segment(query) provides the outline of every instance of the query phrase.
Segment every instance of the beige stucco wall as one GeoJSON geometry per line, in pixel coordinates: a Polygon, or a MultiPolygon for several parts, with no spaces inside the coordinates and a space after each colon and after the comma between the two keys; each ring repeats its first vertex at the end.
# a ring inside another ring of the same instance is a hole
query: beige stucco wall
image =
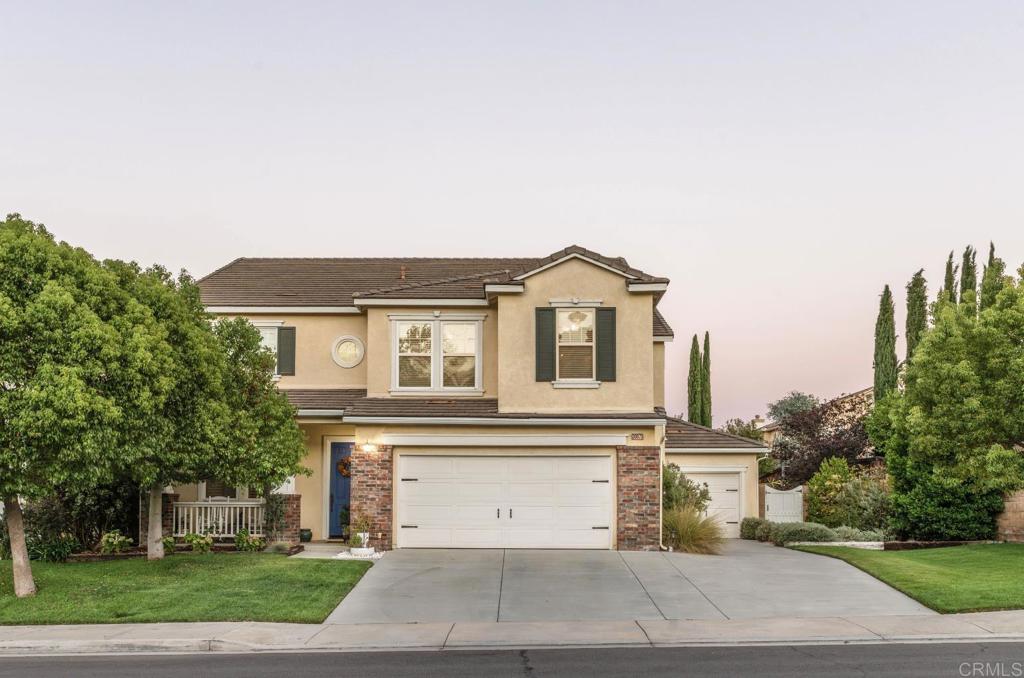
{"type": "Polygon", "coordinates": [[[653,380],[654,406],[659,407],[665,407],[665,346],[664,342],[657,342],[653,344],[653,380]]]}
{"type": "Polygon", "coordinates": [[[245,316],[252,321],[282,321],[284,325],[296,327],[296,367],[294,376],[281,376],[279,383],[280,388],[365,388],[367,383],[367,365],[371,346],[367,340],[367,319],[365,315],[320,315],[252,314],[245,316]],[[366,355],[360,364],[352,368],[343,368],[333,361],[331,353],[335,340],[344,335],[354,336],[362,340],[366,348],[366,355]]]}
{"type": "Polygon", "coordinates": [[[665,462],[677,464],[685,472],[687,468],[704,468],[720,467],[727,471],[743,471],[741,486],[743,513],[742,517],[755,517],[759,516],[758,501],[758,489],[757,454],[738,454],[734,453],[706,454],[677,454],[665,453],[665,462]]]}
{"type": "Polygon", "coordinates": [[[495,309],[484,307],[440,307],[393,307],[368,309],[367,316],[368,343],[367,348],[367,388],[369,397],[423,397],[423,392],[390,393],[392,359],[389,314],[413,314],[417,315],[441,313],[442,318],[446,315],[483,315],[482,381],[484,394],[469,394],[446,391],[440,391],[429,394],[446,397],[498,397],[498,315],[495,309]]]}
{"type": "Polygon", "coordinates": [[[576,258],[526,278],[524,293],[500,295],[498,305],[498,369],[501,392],[499,406],[505,412],[631,412],[652,411],[654,404],[654,359],[652,315],[653,295],[630,293],[622,276],[576,258]],[[617,381],[604,383],[597,389],[555,389],[550,382],[535,382],[535,307],[549,307],[550,300],[569,298],[591,300],[600,299],[604,307],[615,307],[617,316],[617,381]]]}

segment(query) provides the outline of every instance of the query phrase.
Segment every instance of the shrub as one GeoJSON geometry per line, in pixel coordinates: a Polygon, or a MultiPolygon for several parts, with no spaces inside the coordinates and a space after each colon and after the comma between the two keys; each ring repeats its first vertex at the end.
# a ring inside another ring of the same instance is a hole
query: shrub
{"type": "Polygon", "coordinates": [[[843,519],[838,506],[838,498],[845,485],[853,479],[853,474],[846,460],[839,457],[832,457],[823,461],[818,470],[807,483],[807,516],[810,521],[833,527],[843,523],[843,519]]]}
{"type": "Polygon", "coordinates": [[[835,499],[835,512],[840,524],[862,529],[882,529],[886,524],[890,501],[888,489],[883,481],[861,475],[852,479],[841,488],[835,499]]]}
{"type": "Polygon", "coordinates": [[[828,542],[836,540],[836,533],[827,526],[812,522],[796,522],[792,523],[776,523],[771,530],[771,541],[779,547],[792,542],[828,542]]]}
{"type": "Polygon", "coordinates": [[[681,507],[663,513],[663,525],[666,543],[675,549],[683,552],[703,554],[717,554],[720,550],[723,540],[722,528],[714,517],[705,516],[693,507],[681,507]]]}
{"type": "Polygon", "coordinates": [[[108,555],[122,553],[132,546],[132,540],[124,535],[118,530],[112,530],[103,534],[100,540],[100,553],[108,555]]]}
{"type": "Polygon", "coordinates": [[[237,532],[235,538],[236,550],[244,552],[255,552],[263,550],[266,544],[265,540],[257,536],[251,536],[247,530],[243,529],[237,532]]]}
{"type": "Polygon", "coordinates": [[[859,529],[848,526],[840,526],[833,529],[838,541],[882,541],[886,538],[881,530],[869,530],[859,529]]]}
{"type": "Polygon", "coordinates": [[[363,542],[362,538],[359,533],[353,533],[349,540],[349,546],[352,548],[359,548],[363,547],[363,542]]]}
{"type": "Polygon", "coordinates": [[[204,554],[210,553],[214,541],[212,535],[202,535],[194,533],[185,534],[184,541],[191,546],[193,552],[204,554]]]}
{"type": "Polygon", "coordinates": [[[740,531],[740,538],[750,540],[757,539],[757,533],[761,526],[767,521],[757,517],[748,517],[741,520],[740,531]]]}
{"type": "Polygon", "coordinates": [[[924,540],[971,540],[992,538],[996,531],[996,518],[1003,509],[1004,501],[1001,493],[992,491],[974,491],[968,486],[938,484],[931,478],[920,478],[917,485],[902,493],[895,493],[892,497],[888,524],[892,532],[902,537],[924,540]]]}
{"type": "Polygon", "coordinates": [[[766,542],[771,541],[771,533],[776,524],[767,520],[763,520],[756,529],[755,536],[756,539],[761,542],[766,542]]]}
{"type": "Polygon", "coordinates": [[[175,550],[175,540],[173,536],[164,536],[161,540],[165,554],[173,554],[175,550]]]}
{"type": "Polygon", "coordinates": [[[76,538],[69,534],[63,534],[58,536],[45,539],[33,539],[27,542],[27,547],[30,559],[52,562],[64,562],[75,552],[81,548],[76,538]]]}
{"type": "Polygon", "coordinates": [[[698,512],[704,512],[710,502],[710,491],[706,483],[699,484],[682,475],[678,466],[674,464],[666,464],[663,469],[662,477],[663,493],[663,510],[673,510],[677,508],[692,507],[698,512]]]}
{"type": "Polygon", "coordinates": [[[264,532],[269,537],[275,539],[279,537],[284,525],[285,509],[285,501],[283,495],[271,493],[264,497],[264,532]]]}

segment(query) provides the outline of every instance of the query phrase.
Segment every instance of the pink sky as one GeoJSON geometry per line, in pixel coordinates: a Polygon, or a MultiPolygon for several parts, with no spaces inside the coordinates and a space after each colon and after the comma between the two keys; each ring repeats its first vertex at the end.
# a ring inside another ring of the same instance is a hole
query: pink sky
{"type": "Polygon", "coordinates": [[[201,275],[237,256],[326,256],[415,255],[540,256],[575,242],[673,280],[661,308],[678,333],[668,359],[669,409],[682,409],[689,335],[712,331],[715,422],[763,413],[765,403],[794,388],[828,396],[870,385],[873,324],[882,284],[893,285],[902,328],[905,281],[924,266],[934,295],[947,251],[974,244],[983,258],[991,238],[1012,269],[1024,262],[1024,5],[1014,2],[921,2],[888,3],[397,3],[216,4],[9,4],[1,9],[0,84],[8,96],[0,110],[0,210],[20,212],[97,255],[160,262],[201,275]]]}

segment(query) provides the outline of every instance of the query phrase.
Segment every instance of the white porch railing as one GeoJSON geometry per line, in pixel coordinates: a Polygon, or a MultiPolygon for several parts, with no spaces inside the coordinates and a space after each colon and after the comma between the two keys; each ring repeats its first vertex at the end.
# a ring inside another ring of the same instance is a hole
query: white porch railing
{"type": "Polygon", "coordinates": [[[232,538],[241,530],[247,530],[251,536],[264,536],[264,503],[260,501],[200,501],[198,502],[177,502],[173,504],[173,536],[180,537],[190,533],[208,534],[216,538],[232,538]]]}

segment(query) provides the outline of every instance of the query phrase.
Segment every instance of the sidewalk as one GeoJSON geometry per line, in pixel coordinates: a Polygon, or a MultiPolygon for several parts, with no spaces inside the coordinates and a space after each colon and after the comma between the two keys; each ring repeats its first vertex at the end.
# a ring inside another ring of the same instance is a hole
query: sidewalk
{"type": "Polygon", "coordinates": [[[649,620],[606,622],[499,622],[392,624],[329,624],[313,625],[246,622],[0,627],[0,655],[104,653],[259,652],[391,650],[429,650],[617,646],[786,645],[799,644],[994,641],[1014,640],[1024,642],[1024,610],[948,615],[750,619],[744,620],[649,620]]]}

